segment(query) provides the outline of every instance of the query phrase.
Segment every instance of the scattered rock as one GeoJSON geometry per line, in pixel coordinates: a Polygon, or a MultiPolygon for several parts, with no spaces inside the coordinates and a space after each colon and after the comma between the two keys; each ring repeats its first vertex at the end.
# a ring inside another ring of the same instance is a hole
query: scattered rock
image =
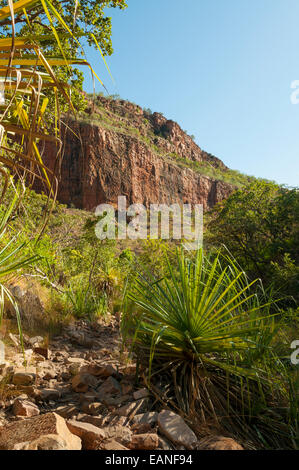
{"type": "Polygon", "coordinates": [[[131,428],[135,435],[136,434],[145,434],[151,432],[152,432],[152,427],[150,424],[146,423],[136,423],[131,426],[131,428]]]}
{"type": "Polygon", "coordinates": [[[94,416],[98,415],[103,406],[102,403],[96,402],[92,403],[88,402],[84,402],[81,407],[82,412],[83,412],[90,415],[94,415],[94,416]]]}
{"type": "Polygon", "coordinates": [[[129,446],[130,449],[139,450],[154,450],[158,448],[159,444],[159,439],[157,434],[138,434],[132,436],[132,440],[129,446]]]}
{"type": "Polygon", "coordinates": [[[28,342],[29,342],[31,346],[36,346],[42,344],[44,340],[43,337],[39,336],[34,337],[30,338],[29,338],[28,342]]]}
{"type": "Polygon", "coordinates": [[[10,335],[8,335],[10,339],[16,347],[19,347],[20,345],[20,340],[18,336],[11,333],[8,334],[10,335]]]}
{"type": "Polygon", "coordinates": [[[35,417],[13,423],[0,427],[0,450],[13,450],[16,444],[32,442],[41,437],[49,435],[49,434],[61,437],[65,442],[68,450],[81,450],[81,439],[70,432],[63,418],[55,413],[48,413],[41,415],[35,417]]]}
{"type": "Polygon", "coordinates": [[[106,378],[115,375],[117,375],[117,370],[113,365],[109,364],[102,364],[92,363],[87,366],[87,372],[93,376],[106,378]]]}
{"type": "Polygon", "coordinates": [[[59,399],[61,395],[60,391],[56,389],[52,389],[49,388],[45,389],[40,390],[40,396],[41,400],[46,401],[51,401],[51,400],[55,401],[59,399]]]}
{"type": "Polygon", "coordinates": [[[50,370],[46,371],[46,372],[43,378],[43,379],[48,381],[49,380],[55,379],[57,376],[57,372],[56,374],[55,370],[50,370]]]}
{"type": "Polygon", "coordinates": [[[49,352],[48,348],[44,347],[35,347],[33,351],[37,354],[41,356],[45,359],[48,360],[49,358],[49,352]]]}
{"type": "Polygon", "coordinates": [[[97,381],[92,375],[88,374],[77,374],[72,380],[72,388],[75,392],[80,393],[86,393],[88,390],[90,386],[95,387],[97,386],[97,381]]]}
{"type": "Polygon", "coordinates": [[[35,440],[30,443],[28,442],[14,445],[14,450],[69,450],[67,442],[61,436],[53,435],[46,435],[39,438],[35,440]]]}
{"type": "Polygon", "coordinates": [[[174,448],[170,442],[168,440],[161,436],[159,436],[159,449],[164,450],[173,450],[174,448]]]}
{"type": "Polygon", "coordinates": [[[80,422],[84,422],[89,423],[97,427],[103,428],[104,420],[102,416],[101,416],[79,415],[81,416],[77,418],[80,422]]]}
{"type": "Polygon", "coordinates": [[[235,441],[234,439],[228,438],[221,436],[210,436],[204,438],[199,441],[197,446],[197,450],[222,450],[220,451],[227,450],[244,450],[242,446],[235,441]]]}
{"type": "Polygon", "coordinates": [[[121,390],[123,395],[125,395],[130,394],[133,390],[133,384],[130,382],[122,381],[121,384],[121,390]]]}
{"type": "Polygon", "coordinates": [[[188,449],[193,449],[197,443],[197,439],[194,433],[187,425],[181,417],[171,411],[164,410],[158,414],[158,423],[161,433],[165,435],[169,440],[178,445],[182,445],[188,449]]]}
{"type": "Polygon", "coordinates": [[[82,439],[82,446],[84,450],[98,450],[102,441],[105,439],[105,432],[97,427],[93,425],[88,423],[80,422],[73,420],[67,421],[67,425],[70,431],[74,434],[82,439]]]}
{"type": "Polygon", "coordinates": [[[68,405],[66,406],[62,406],[56,409],[55,412],[62,417],[66,419],[70,419],[71,418],[78,413],[78,409],[76,406],[72,405],[68,405]]]}
{"type": "MultiPolygon", "coordinates": [[[[43,302],[40,295],[41,287],[39,283],[33,279],[29,280],[23,278],[18,280],[18,284],[10,285],[9,288],[17,302],[21,315],[23,326],[26,325],[33,327],[35,322],[44,321],[44,307],[43,302]]],[[[15,313],[13,309],[12,305],[8,304],[7,308],[7,312],[8,316],[15,317],[15,313]]],[[[29,343],[29,337],[28,340],[29,343]]]]}
{"type": "Polygon", "coordinates": [[[69,357],[66,359],[66,363],[69,364],[76,364],[80,366],[83,366],[85,364],[85,360],[81,358],[75,357],[69,357]]]}
{"type": "Polygon", "coordinates": [[[133,402],[127,404],[116,410],[116,413],[121,416],[128,416],[133,417],[137,412],[141,412],[146,410],[148,403],[148,402],[147,398],[143,398],[143,399],[133,402]]]}
{"type": "Polygon", "coordinates": [[[17,416],[31,417],[36,416],[40,414],[40,411],[38,407],[33,403],[25,399],[21,399],[19,398],[14,401],[13,406],[13,410],[12,410],[14,415],[17,416]]]}
{"type": "Polygon", "coordinates": [[[131,442],[132,438],[132,434],[133,434],[129,427],[127,427],[119,425],[114,425],[116,426],[109,426],[104,428],[106,439],[113,439],[118,442],[126,446],[128,446],[131,442]]]}

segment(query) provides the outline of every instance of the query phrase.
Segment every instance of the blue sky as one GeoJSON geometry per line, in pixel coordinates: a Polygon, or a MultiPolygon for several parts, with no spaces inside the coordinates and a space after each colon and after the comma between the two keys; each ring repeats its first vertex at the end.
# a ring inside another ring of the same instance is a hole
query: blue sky
{"type": "MultiPolygon", "coordinates": [[[[140,105],[163,113],[167,118],[175,120],[190,134],[194,134],[200,147],[220,158],[230,167],[251,175],[267,178],[291,186],[298,186],[299,172],[299,106],[291,103],[291,83],[299,78],[299,0],[128,0],[127,11],[108,10],[112,18],[114,55],[106,59],[116,81],[114,86],[96,50],[87,49],[88,58],[107,86],[110,93],[115,93],[140,105]]],[[[86,73],[85,89],[92,92],[92,82],[86,73]]],[[[96,91],[101,91],[100,85],[96,83],[96,91]]]]}

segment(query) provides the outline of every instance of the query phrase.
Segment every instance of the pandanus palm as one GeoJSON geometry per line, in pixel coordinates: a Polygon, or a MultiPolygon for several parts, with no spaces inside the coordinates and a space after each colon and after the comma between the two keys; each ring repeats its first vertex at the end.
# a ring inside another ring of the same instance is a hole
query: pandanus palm
{"type": "Polygon", "coordinates": [[[131,343],[131,347],[141,365],[147,369],[144,379],[152,389],[157,398],[167,405],[184,412],[189,419],[207,423],[211,420],[233,429],[232,418],[234,424],[238,423],[238,432],[243,432],[248,422],[254,420],[272,397],[282,392],[270,372],[270,367],[275,361],[271,344],[275,330],[274,319],[270,312],[273,303],[265,294],[259,281],[249,282],[247,277],[234,260],[218,252],[212,256],[205,256],[202,249],[198,250],[195,259],[191,260],[182,249],[177,252],[177,264],[172,266],[168,261],[168,274],[162,279],[155,279],[149,273],[141,274],[127,294],[127,308],[122,320],[122,330],[126,344],[131,343]]]}

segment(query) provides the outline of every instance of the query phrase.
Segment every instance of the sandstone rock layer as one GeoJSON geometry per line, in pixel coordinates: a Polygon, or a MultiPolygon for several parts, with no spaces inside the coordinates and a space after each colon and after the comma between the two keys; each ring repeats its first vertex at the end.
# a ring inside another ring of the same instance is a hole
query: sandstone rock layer
{"type": "MultiPolygon", "coordinates": [[[[63,136],[64,144],[58,196],[58,201],[83,209],[91,210],[101,203],[117,204],[118,195],[126,196],[129,204],[142,203],[147,207],[151,204],[160,203],[172,204],[179,203],[203,204],[204,208],[209,208],[228,196],[235,189],[230,184],[205,176],[185,165],[180,165],[178,161],[203,163],[225,172],[227,168],[219,159],[203,151],[174,121],[168,120],[158,113],[148,114],[139,107],[121,100],[115,101],[99,97],[96,105],[89,110],[90,116],[87,120],[68,121],[69,129],[65,131],[63,136]]],[[[45,164],[52,170],[55,165],[57,149],[49,142],[43,151],[45,164]]],[[[37,183],[36,189],[41,190],[37,183]]]]}

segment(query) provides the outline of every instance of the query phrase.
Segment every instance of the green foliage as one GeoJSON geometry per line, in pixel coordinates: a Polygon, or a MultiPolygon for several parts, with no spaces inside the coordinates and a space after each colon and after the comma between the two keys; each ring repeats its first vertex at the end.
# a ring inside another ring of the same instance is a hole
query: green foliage
{"type": "Polygon", "coordinates": [[[280,290],[283,295],[293,296],[298,302],[299,282],[299,273],[298,269],[299,255],[298,249],[299,243],[299,232],[298,228],[299,214],[299,193],[297,189],[287,189],[270,182],[257,181],[243,189],[235,192],[225,201],[217,206],[209,215],[207,222],[208,230],[206,236],[206,242],[211,246],[225,245],[252,278],[260,277],[266,285],[272,284],[276,290],[280,290]]]}

